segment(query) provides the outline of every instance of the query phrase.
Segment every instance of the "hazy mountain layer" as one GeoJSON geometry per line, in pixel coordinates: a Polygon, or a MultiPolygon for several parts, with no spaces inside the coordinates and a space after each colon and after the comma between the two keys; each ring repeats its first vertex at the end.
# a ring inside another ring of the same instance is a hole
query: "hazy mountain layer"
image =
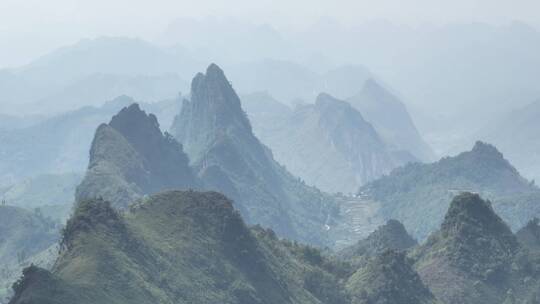
{"type": "Polygon", "coordinates": [[[380,137],[376,130],[365,120],[362,115],[347,103],[336,99],[326,94],[320,94],[314,105],[299,105],[292,112],[263,95],[258,95],[261,101],[256,101],[257,95],[251,95],[246,102],[248,113],[256,123],[256,133],[260,134],[261,140],[270,146],[277,161],[286,166],[290,172],[324,191],[350,193],[355,192],[360,186],[389,172],[398,165],[405,162],[399,155],[394,155],[380,137]]]}
{"type": "Polygon", "coordinates": [[[462,191],[471,191],[480,193],[493,201],[495,210],[515,229],[521,227],[540,211],[537,207],[540,200],[540,190],[525,179],[518,172],[503,156],[495,147],[484,143],[478,142],[471,151],[463,153],[455,157],[449,157],[432,164],[411,164],[395,170],[391,174],[360,188],[362,199],[373,200],[380,203],[380,215],[384,218],[395,218],[401,221],[414,236],[423,239],[441,223],[451,197],[462,191]]]}
{"type": "Polygon", "coordinates": [[[426,161],[430,161],[434,159],[434,153],[421,137],[405,105],[393,94],[372,79],[368,79],[364,84],[361,90],[355,95],[346,100],[355,108],[370,122],[392,148],[398,151],[406,151],[410,153],[419,160],[426,161]]]}
{"type": "Polygon", "coordinates": [[[475,140],[479,139],[487,141],[496,145],[525,177],[532,179],[540,180],[540,134],[536,131],[540,126],[540,122],[538,118],[540,115],[540,100],[517,110],[511,112],[500,118],[496,119],[485,126],[478,132],[473,135],[475,140]]]}

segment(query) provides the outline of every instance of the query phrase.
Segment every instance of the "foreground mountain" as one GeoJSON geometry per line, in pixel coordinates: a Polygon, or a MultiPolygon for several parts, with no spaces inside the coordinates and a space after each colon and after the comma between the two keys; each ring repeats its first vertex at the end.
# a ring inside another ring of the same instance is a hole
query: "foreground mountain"
{"type": "Polygon", "coordinates": [[[204,183],[206,188],[222,192],[235,201],[235,205],[248,223],[256,223],[273,229],[280,235],[314,244],[328,244],[325,224],[329,224],[336,211],[331,198],[318,190],[307,186],[293,176],[274,160],[271,152],[253,134],[251,125],[241,106],[240,100],[222,71],[218,66],[211,64],[205,74],[200,73],[192,80],[191,99],[184,102],[181,112],[174,121],[172,132],[183,145],[195,170],[204,183]]]}
{"type": "Polygon", "coordinates": [[[422,282],[404,253],[385,251],[370,258],[365,265],[355,268],[351,264],[328,257],[315,248],[278,238],[273,231],[259,226],[248,228],[227,198],[216,192],[170,191],[148,196],[121,214],[107,202],[99,199],[80,202],[64,230],[59,258],[50,272],[34,266],[25,269],[23,277],[13,285],[14,295],[9,304],[118,303],[229,303],[234,304],[275,303],[350,304],[381,303],[395,304],[410,303],[436,303],[434,297],[422,282]]]}
{"type": "Polygon", "coordinates": [[[534,216],[539,214],[540,190],[521,176],[517,170],[511,165],[495,147],[478,141],[472,150],[461,154],[455,157],[449,157],[432,164],[411,164],[395,170],[391,174],[360,188],[362,199],[376,201],[380,205],[379,213],[382,218],[394,218],[400,220],[415,237],[423,239],[441,223],[451,198],[456,194],[463,191],[477,192],[493,201],[493,207],[509,225],[515,229],[522,227],[534,216]]]}
{"type": "Polygon", "coordinates": [[[163,134],[160,129],[156,117],[141,110],[138,104],[133,104],[122,109],[117,115],[113,116],[109,124],[101,124],[96,131],[90,152],[90,159],[87,172],[81,184],[77,187],[76,200],[80,201],[100,197],[109,200],[115,207],[124,208],[143,195],[150,194],[166,189],[184,189],[196,187],[198,183],[189,166],[189,161],[180,144],[167,133],[163,134]]]}
{"type": "Polygon", "coordinates": [[[60,225],[56,222],[49,219],[44,216],[37,210],[33,212],[17,207],[4,205],[0,205],[0,303],[4,303],[4,299],[10,292],[10,286],[20,275],[22,269],[28,266],[32,263],[44,267],[51,261],[47,255],[51,250],[53,255],[57,251],[53,248],[59,238],[60,225]]]}
{"type": "Polygon", "coordinates": [[[381,226],[366,238],[357,242],[357,243],[340,251],[339,256],[346,259],[349,259],[362,256],[370,256],[372,257],[381,254],[387,250],[404,251],[417,245],[417,241],[410,236],[403,225],[398,220],[389,220],[387,223],[381,226]]]}
{"type": "Polygon", "coordinates": [[[364,84],[360,92],[347,100],[355,108],[370,122],[381,135],[394,149],[407,151],[411,153],[418,159],[424,161],[430,161],[434,159],[434,153],[421,137],[413,121],[404,104],[394,95],[374,80],[369,78],[364,84]]]}
{"type": "Polygon", "coordinates": [[[464,193],[454,198],[439,231],[435,233],[419,248],[414,252],[413,257],[416,261],[416,267],[423,280],[440,300],[447,303],[534,303],[525,301],[537,287],[538,274],[535,270],[539,262],[529,258],[527,251],[522,251],[517,238],[501,218],[496,215],[489,201],[482,200],[478,194],[464,193]]]}
{"type": "Polygon", "coordinates": [[[25,275],[15,286],[15,295],[10,303],[175,303],[179,302],[216,303],[348,303],[335,274],[326,271],[322,266],[327,260],[317,254],[317,250],[278,240],[272,233],[258,228],[248,229],[230,202],[222,194],[212,193],[180,192],[176,191],[154,195],[138,205],[133,207],[124,215],[120,215],[105,202],[98,200],[81,202],[66,228],[62,242],[63,250],[51,273],[33,266],[25,271],[25,275]]]}
{"type": "Polygon", "coordinates": [[[286,166],[291,173],[302,178],[308,184],[313,185],[327,192],[353,193],[362,185],[383,175],[399,165],[404,163],[414,157],[407,157],[403,159],[402,155],[392,153],[374,128],[364,120],[363,116],[346,102],[338,100],[327,94],[319,94],[314,105],[298,105],[293,112],[288,113],[285,108],[278,108],[276,102],[266,99],[256,102],[252,96],[248,102],[248,113],[254,117],[259,129],[257,133],[261,135],[261,140],[270,146],[277,161],[286,166]],[[269,126],[261,126],[261,122],[266,122],[269,126]],[[277,117],[279,113],[283,115],[281,119],[277,117]]]}

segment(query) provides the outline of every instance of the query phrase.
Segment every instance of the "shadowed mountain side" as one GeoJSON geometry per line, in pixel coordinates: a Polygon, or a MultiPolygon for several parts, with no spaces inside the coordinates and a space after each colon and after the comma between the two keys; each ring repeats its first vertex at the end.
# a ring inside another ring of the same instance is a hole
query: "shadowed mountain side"
{"type": "Polygon", "coordinates": [[[87,173],[76,194],[77,201],[100,197],[109,200],[117,207],[124,207],[143,195],[150,194],[167,189],[184,189],[197,187],[198,183],[188,164],[188,159],[182,150],[182,146],[166,133],[162,134],[154,114],[147,115],[137,104],[133,104],[121,110],[108,125],[103,124],[97,129],[90,152],[90,159],[87,173]]]}

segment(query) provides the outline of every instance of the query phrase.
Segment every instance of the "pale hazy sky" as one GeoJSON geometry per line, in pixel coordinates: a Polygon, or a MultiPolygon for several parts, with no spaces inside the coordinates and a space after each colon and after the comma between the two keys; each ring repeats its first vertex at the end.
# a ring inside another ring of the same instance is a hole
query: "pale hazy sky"
{"type": "Polygon", "coordinates": [[[415,25],[425,23],[440,24],[458,22],[484,22],[494,24],[504,24],[515,20],[525,22],[540,29],[540,0],[370,0],[334,0],[330,1],[312,0],[156,0],[148,1],[134,0],[0,0],[0,67],[20,65],[59,46],[75,42],[81,38],[90,38],[103,35],[118,35],[135,36],[150,40],[157,35],[173,20],[181,17],[204,18],[209,16],[236,17],[256,23],[268,23],[282,29],[303,27],[323,17],[331,17],[345,24],[351,25],[375,19],[385,19],[398,24],[415,25]]]}

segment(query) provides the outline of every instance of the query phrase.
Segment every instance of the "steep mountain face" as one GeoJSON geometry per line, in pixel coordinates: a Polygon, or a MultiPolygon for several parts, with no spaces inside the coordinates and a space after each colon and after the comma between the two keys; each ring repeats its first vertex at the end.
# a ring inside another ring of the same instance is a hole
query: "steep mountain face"
{"type": "Polygon", "coordinates": [[[423,239],[440,224],[447,209],[448,203],[455,194],[464,191],[477,192],[493,201],[494,208],[511,227],[517,229],[523,226],[534,216],[540,213],[538,206],[540,199],[540,190],[522,177],[519,173],[503,156],[495,147],[478,141],[472,150],[461,154],[455,157],[449,157],[432,164],[410,164],[402,168],[394,170],[391,174],[360,188],[361,197],[367,200],[374,200],[380,204],[380,217],[385,218],[394,218],[400,220],[415,237],[423,239]],[[420,217],[418,212],[423,213],[420,217]]]}
{"type": "Polygon", "coordinates": [[[189,166],[189,160],[183,151],[182,146],[167,133],[163,134],[160,129],[156,117],[152,114],[147,114],[139,108],[137,103],[124,108],[112,118],[109,124],[103,124],[98,127],[90,151],[90,159],[87,173],[81,184],[77,187],[76,200],[80,201],[98,197],[102,197],[112,202],[115,207],[125,207],[136,199],[145,194],[151,194],[166,189],[185,189],[197,186],[197,181],[189,166]]]}
{"type": "Polygon", "coordinates": [[[413,304],[422,303],[437,303],[435,298],[428,288],[423,284],[418,274],[414,271],[411,261],[406,257],[405,253],[387,250],[372,259],[349,278],[346,286],[351,295],[352,302],[356,304],[387,303],[413,304]]]}
{"type": "Polygon", "coordinates": [[[236,206],[249,223],[256,223],[274,229],[279,235],[312,243],[319,244],[325,243],[326,234],[324,225],[332,218],[331,210],[332,200],[318,190],[307,186],[291,175],[273,159],[271,152],[254,136],[249,120],[241,107],[240,100],[221,69],[215,65],[210,65],[205,74],[197,74],[192,83],[191,100],[184,102],[180,115],[175,119],[172,132],[183,145],[193,165],[207,188],[222,192],[235,201],[236,206]]]}
{"type": "Polygon", "coordinates": [[[365,83],[361,91],[357,94],[347,100],[355,108],[370,122],[386,141],[396,150],[401,150],[408,151],[421,161],[430,161],[434,159],[434,154],[430,147],[424,142],[414,124],[404,104],[394,95],[372,79],[368,79],[365,83]]]}
{"type": "Polygon", "coordinates": [[[404,251],[417,245],[417,241],[410,236],[403,225],[403,224],[396,220],[389,220],[387,223],[381,226],[366,238],[349,247],[344,249],[339,252],[339,256],[346,259],[349,259],[362,256],[375,256],[382,253],[387,250],[404,251]]]}
{"type": "MultiPolygon", "coordinates": [[[[266,129],[261,128],[261,140],[270,146],[277,160],[295,175],[300,177],[308,183],[328,192],[338,192],[351,193],[356,191],[358,187],[389,172],[398,165],[406,161],[391,152],[372,126],[363,119],[362,115],[347,103],[336,99],[327,94],[320,94],[314,105],[299,105],[293,112],[270,124],[266,129]]],[[[260,112],[254,112],[254,116],[258,122],[265,119],[260,112]]],[[[288,112],[280,111],[285,114],[288,112]]]]}
{"type": "Polygon", "coordinates": [[[513,284],[512,279],[514,270],[512,264],[520,248],[516,237],[505,223],[495,213],[489,201],[482,200],[479,195],[470,193],[463,193],[453,199],[439,231],[432,235],[413,255],[416,260],[416,267],[423,280],[431,289],[437,297],[445,303],[502,303],[507,292],[513,284]]]}
{"type": "Polygon", "coordinates": [[[260,228],[248,229],[230,201],[220,194],[211,192],[206,193],[170,191],[151,196],[121,215],[106,202],[99,200],[81,202],[66,227],[62,242],[62,252],[51,272],[32,267],[25,270],[24,277],[14,286],[15,294],[10,303],[45,304],[78,303],[226,303],[348,303],[344,290],[337,279],[339,274],[326,270],[323,265],[332,264],[315,249],[280,240],[271,232],[260,228]]]}
{"type": "Polygon", "coordinates": [[[59,238],[59,225],[55,222],[45,217],[38,211],[32,212],[21,208],[4,205],[0,205],[0,303],[4,303],[4,299],[10,292],[10,286],[20,275],[22,269],[32,263],[43,267],[48,265],[49,260],[45,254],[52,249],[56,253],[54,246],[59,238]]]}

